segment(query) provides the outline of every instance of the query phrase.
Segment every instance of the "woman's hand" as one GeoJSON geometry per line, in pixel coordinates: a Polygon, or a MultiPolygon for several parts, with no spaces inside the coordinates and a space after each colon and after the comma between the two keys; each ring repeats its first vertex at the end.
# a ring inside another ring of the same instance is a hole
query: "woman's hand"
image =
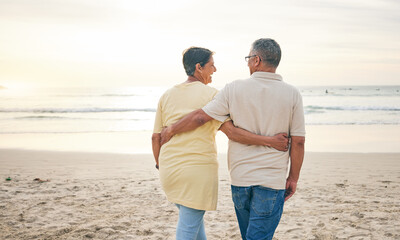
{"type": "Polygon", "coordinates": [[[289,147],[290,139],[287,134],[288,133],[280,133],[270,138],[272,138],[270,145],[272,145],[270,146],[280,151],[284,151],[284,152],[288,151],[289,147]]]}

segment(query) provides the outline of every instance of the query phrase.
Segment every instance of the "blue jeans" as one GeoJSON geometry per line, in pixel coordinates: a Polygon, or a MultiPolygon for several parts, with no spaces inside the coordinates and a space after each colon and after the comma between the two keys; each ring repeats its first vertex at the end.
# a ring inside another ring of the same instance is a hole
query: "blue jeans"
{"type": "Polygon", "coordinates": [[[268,188],[261,186],[239,187],[231,185],[232,193],[232,197],[241,234],[243,240],[268,240],[272,238],[280,220],[283,210],[285,190],[277,190],[268,188]]]}
{"type": "Polygon", "coordinates": [[[186,207],[182,205],[176,204],[179,210],[179,218],[176,233],[176,240],[206,240],[206,236],[205,232],[203,216],[204,216],[205,212],[204,210],[199,210],[186,207]]]}

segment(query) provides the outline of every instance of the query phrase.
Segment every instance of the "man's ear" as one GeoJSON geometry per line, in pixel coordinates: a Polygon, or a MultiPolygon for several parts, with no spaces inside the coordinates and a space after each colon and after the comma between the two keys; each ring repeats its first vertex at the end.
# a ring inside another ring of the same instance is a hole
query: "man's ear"
{"type": "Polygon", "coordinates": [[[202,69],[202,68],[199,62],[198,64],[197,62],[196,66],[196,70],[198,70],[199,72],[203,72],[201,71],[202,69]]]}
{"type": "Polygon", "coordinates": [[[257,56],[256,60],[255,65],[258,66],[261,64],[261,60],[259,56],[257,56]]]}

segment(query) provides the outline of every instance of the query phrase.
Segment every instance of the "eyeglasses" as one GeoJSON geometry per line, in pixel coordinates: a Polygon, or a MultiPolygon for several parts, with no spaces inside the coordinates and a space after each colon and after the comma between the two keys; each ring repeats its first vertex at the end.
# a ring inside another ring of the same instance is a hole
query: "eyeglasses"
{"type": "MultiPolygon", "coordinates": [[[[247,63],[251,57],[255,57],[258,55],[249,55],[251,56],[247,56],[246,55],[245,60],[247,63]]],[[[260,59],[261,61],[261,58],[260,59]]]]}

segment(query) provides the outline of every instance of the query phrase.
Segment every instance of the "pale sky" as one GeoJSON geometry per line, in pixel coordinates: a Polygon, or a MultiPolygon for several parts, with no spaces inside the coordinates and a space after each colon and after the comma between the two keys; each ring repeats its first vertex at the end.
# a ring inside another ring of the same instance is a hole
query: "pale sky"
{"type": "Polygon", "coordinates": [[[81,87],[96,86],[170,86],[184,81],[186,77],[181,61],[183,50],[191,46],[207,47],[216,53],[214,57],[217,70],[213,77],[213,86],[220,87],[231,81],[248,77],[249,73],[244,57],[249,53],[251,43],[256,39],[267,37],[275,39],[281,46],[283,55],[277,73],[281,74],[285,81],[296,86],[313,85],[400,85],[400,0],[329,0],[325,1],[309,0],[301,1],[237,0],[169,1],[155,0],[0,0],[0,84],[7,87],[40,86],[62,87],[67,86],[81,87]]]}

